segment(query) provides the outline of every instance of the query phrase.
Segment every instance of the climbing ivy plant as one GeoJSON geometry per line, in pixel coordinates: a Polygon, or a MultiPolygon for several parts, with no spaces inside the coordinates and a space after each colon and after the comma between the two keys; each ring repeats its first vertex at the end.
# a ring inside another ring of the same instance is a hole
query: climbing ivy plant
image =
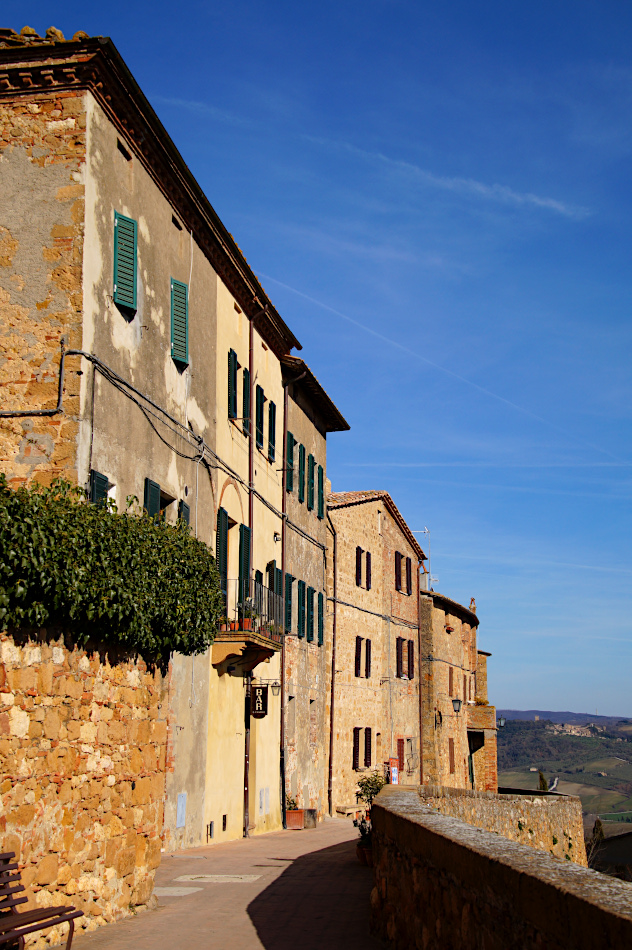
{"type": "Polygon", "coordinates": [[[214,560],[205,544],[193,538],[182,520],[175,527],[135,512],[131,506],[119,513],[114,504],[95,505],[87,502],[84,492],[59,479],[49,487],[35,485],[12,490],[0,474],[0,629],[58,626],[80,646],[94,640],[163,663],[173,650],[188,655],[202,652],[212,643],[219,616],[223,611],[219,577],[214,560]]]}

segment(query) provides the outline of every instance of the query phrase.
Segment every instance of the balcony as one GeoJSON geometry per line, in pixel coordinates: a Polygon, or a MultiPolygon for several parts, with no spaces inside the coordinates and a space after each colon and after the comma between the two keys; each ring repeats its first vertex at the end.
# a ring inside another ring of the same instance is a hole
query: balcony
{"type": "Polygon", "coordinates": [[[231,665],[241,672],[248,672],[261,662],[271,657],[280,650],[283,636],[284,608],[283,598],[268,588],[252,580],[240,583],[238,579],[228,579],[226,593],[226,612],[220,623],[212,648],[212,664],[225,673],[231,665]]]}

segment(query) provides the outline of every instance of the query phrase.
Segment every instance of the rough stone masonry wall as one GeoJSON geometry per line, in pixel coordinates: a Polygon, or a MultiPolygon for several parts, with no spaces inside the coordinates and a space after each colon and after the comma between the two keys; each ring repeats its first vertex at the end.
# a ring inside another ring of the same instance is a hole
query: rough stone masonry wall
{"type": "MultiPolygon", "coordinates": [[[[94,653],[65,647],[63,638],[55,639],[42,630],[32,638],[0,634],[0,850],[17,852],[30,907],[70,902],[86,914],[76,925],[90,930],[145,907],[151,898],[155,871],[160,861],[167,736],[165,682],[159,672],[149,672],[142,660],[113,662],[94,653]]],[[[45,939],[39,934],[30,939],[35,948],[57,943],[60,935],[54,928],[45,939]]]]}
{"type": "MultiPolygon", "coordinates": [[[[0,165],[2,181],[0,200],[0,408],[4,410],[54,408],[57,403],[61,337],[70,348],[82,348],[82,273],[84,226],[85,96],[69,92],[0,99],[0,165]]],[[[60,474],[74,482],[80,393],[79,356],[66,360],[64,414],[46,417],[0,419],[0,468],[14,486],[32,479],[47,483],[60,474]]]]}
{"type": "Polygon", "coordinates": [[[632,945],[632,907],[630,885],[479,829],[457,819],[434,813],[424,806],[415,790],[387,786],[375,801],[372,810],[375,885],[371,894],[371,929],[393,950],[522,950],[620,948],[632,945]]]}
{"type": "Polygon", "coordinates": [[[583,830],[581,801],[578,797],[549,795],[494,794],[489,792],[433,786],[424,786],[416,789],[424,805],[442,814],[461,819],[467,823],[529,846],[537,850],[548,852],[556,858],[587,866],[583,830]]]}

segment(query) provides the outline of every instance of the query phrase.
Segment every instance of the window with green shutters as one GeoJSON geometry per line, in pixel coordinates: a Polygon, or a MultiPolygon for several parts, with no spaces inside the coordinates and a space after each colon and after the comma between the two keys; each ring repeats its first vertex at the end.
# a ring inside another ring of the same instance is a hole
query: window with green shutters
{"type": "Polygon", "coordinates": [[[251,399],[250,378],[250,371],[246,366],[243,370],[243,385],[242,400],[243,406],[242,417],[242,427],[243,432],[247,437],[250,433],[251,399]]]}
{"type": "Polygon", "coordinates": [[[267,586],[270,591],[274,591],[275,587],[276,560],[271,560],[266,566],[267,582],[267,586]]]}
{"type": "Polygon", "coordinates": [[[228,415],[229,419],[237,419],[237,372],[238,364],[236,351],[230,349],[228,355],[228,415]]]}
{"type": "Polygon", "coordinates": [[[318,645],[322,646],[324,642],[324,596],[322,592],[318,592],[318,645]]]}
{"type": "Polygon", "coordinates": [[[178,506],[178,518],[184,521],[188,526],[190,523],[190,506],[181,500],[178,506]]]}
{"type": "Polygon", "coordinates": [[[250,528],[242,524],[239,528],[239,602],[243,604],[249,596],[250,558],[250,528]]]}
{"type": "Polygon", "coordinates": [[[292,621],[292,584],[294,579],[291,574],[286,573],[285,578],[285,633],[291,633],[292,621]]]}
{"type": "Polygon", "coordinates": [[[160,508],[161,494],[159,484],[146,477],[144,487],[144,508],[150,517],[156,517],[160,515],[160,508]]]}
{"type": "Polygon", "coordinates": [[[171,354],[174,361],[183,364],[188,364],[188,288],[186,284],[171,278],[171,354]]]}
{"type": "Polygon", "coordinates": [[[292,433],[288,431],[287,433],[286,448],[286,488],[287,492],[293,492],[294,488],[294,451],[295,441],[292,433]]]}
{"type": "Polygon", "coordinates": [[[307,496],[307,510],[313,510],[314,504],[315,461],[314,456],[310,454],[308,458],[307,496]]]}
{"type": "Polygon", "coordinates": [[[315,590],[311,587],[307,587],[307,642],[313,642],[314,638],[314,610],[315,590]]]}
{"type": "Polygon", "coordinates": [[[115,304],[129,310],[137,310],[137,221],[115,212],[114,229],[114,275],[113,298],[115,304]]]}
{"type": "Polygon", "coordinates": [[[305,471],[306,451],[304,445],[300,444],[299,447],[298,476],[298,499],[299,503],[303,503],[305,499],[305,471]]]}
{"type": "Polygon", "coordinates": [[[90,501],[95,504],[105,504],[107,499],[107,494],[109,486],[108,478],[93,469],[90,473],[90,494],[89,492],[90,501]]]}
{"type": "Polygon", "coordinates": [[[318,467],[318,504],[317,513],[318,519],[324,519],[324,472],[323,468],[320,464],[318,467]]]}
{"type": "Polygon", "coordinates": [[[264,406],[265,398],[263,389],[260,385],[256,385],[256,414],[255,418],[256,434],[256,446],[259,448],[263,448],[264,440],[264,406]]]}
{"type": "Polygon", "coordinates": [[[297,631],[299,639],[305,637],[306,618],[306,586],[305,581],[299,580],[297,587],[298,613],[298,627],[297,631]]]}
{"type": "Polygon", "coordinates": [[[219,572],[222,591],[226,594],[227,588],[228,558],[228,515],[226,510],[220,507],[218,510],[217,519],[216,550],[215,554],[217,567],[219,572]]]}
{"type": "Polygon", "coordinates": [[[276,406],[274,402],[270,401],[269,405],[268,420],[268,458],[270,462],[274,462],[275,458],[276,432],[276,406]]]}

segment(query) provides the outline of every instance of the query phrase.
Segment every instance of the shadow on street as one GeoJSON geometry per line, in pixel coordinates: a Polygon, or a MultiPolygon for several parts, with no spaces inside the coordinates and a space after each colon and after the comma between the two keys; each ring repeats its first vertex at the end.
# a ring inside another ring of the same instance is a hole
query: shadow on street
{"type": "Polygon", "coordinates": [[[278,859],[280,864],[287,864],[286,870],[248,905],[248,913],[263,947],[269,950],[330,950],[381,947],[382,943],[369,936],[369,902],[373,881],[373,871],[360,864],[355,854],[356,840],[351,840],[301,856],[292,861],[278,859]]]}

